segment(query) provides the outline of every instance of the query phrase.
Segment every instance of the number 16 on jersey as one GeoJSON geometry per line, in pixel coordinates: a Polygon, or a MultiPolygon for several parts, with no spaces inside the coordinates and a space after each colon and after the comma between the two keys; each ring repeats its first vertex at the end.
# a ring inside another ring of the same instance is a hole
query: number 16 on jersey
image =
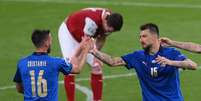
{"type": "Polygon", "coordinates": [[[31,80],[32,96],[35,97],[38,95],[39,97],[43,97],[47,96],[47,81],[44,79],[42,77],[44,73],[44,70],[41,70],[40,69],[39,74],[36,82],[35,75],[35,71],[33,70],[30,71],[31,80]],[[37,94],[36,91],[36,87],[37,89],[37,94]]]}

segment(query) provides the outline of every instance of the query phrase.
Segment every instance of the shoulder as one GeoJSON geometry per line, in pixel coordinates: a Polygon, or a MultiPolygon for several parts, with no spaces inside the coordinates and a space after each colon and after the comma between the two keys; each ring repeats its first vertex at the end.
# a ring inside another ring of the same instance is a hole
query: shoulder
{"type": "Polygon", "coordinates": [[[22,57],[18,60],[17,65],[20,66],[18,65],[22,65],[27,61],[29,60],[27,59],[31,57],[31,55],[30,55],[22,57]]]}
{"type": "Polygon", "coordinates": [[[55,62],[52,62],[58,65],[66,64],[70,64],[70,62],[69,58],[65,58],[57,57],[50,57],[52,60],[53,61],[55,62]]]}
{"type": "Polygon", "coordinates": [[[162,46],[163,50],[168,51],[175,51],[176,49],[177,48],[169,47],[163,47],[162,46]]]}
{"type": "Polygon", "coordinates": [[[135,51],[129,54],[131,55],[131,56],[136,58],[140,58],[145,56],[145,51],[143,50],[139,50],[135,51]]]}
{"type": "Polygon", "coordinates": [[[180,51],[175,48],[166,48],[164,53],[162,53],[171,59],[174,60],[183,60],[187,58],[187,57],[180,52],[180,51]]]}
{"type": "Polygon", "coordinates": [[[163,51],[167,54],[176,54],[181,52],[175,48],[169,47],[163,47],[163,51]]]}
{"type": "Polygon", "coordinates": [[[64,58],[51,56],[48,56],[48,58],[50,61],[59,62],[64,61],[64,58]]]}
{"type": "Polygon", "coordinates": [[[144,55],[144,51],[142,50],[138,50],[136,51],[135,51],[131,53],[129,53],[121,57],[132,58],[143,57],[144,55]]]}
{"type": "Polygon", "coordinates": [[[65,64],[65,59],[60,57],[48,56],[48,57],[47,61],[49,65],[54,67],[57,68],[61,67],[61,65],[65,64]]]}
{"type": "Polygon", "coordinates": [[[133,54],[138,55],[144,55],[145,51],[144,53],[144,50],[136,50],[138,51],[134,51],[133,54]]]}

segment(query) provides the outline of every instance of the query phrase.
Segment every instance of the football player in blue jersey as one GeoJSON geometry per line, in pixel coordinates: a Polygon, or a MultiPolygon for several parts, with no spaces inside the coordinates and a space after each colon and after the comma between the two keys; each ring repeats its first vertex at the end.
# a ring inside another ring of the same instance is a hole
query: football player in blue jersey
{"type": "Polygon", "coordinates": [[[32,54],[21,59],[19,61],[17,65],[17,70],[14,78],[14,82],[16,82],[16,87],[17,91],[24,94],[24,101],[57,101],[58,99],[58,80],[59,72],[61,72],[65,75],[67,75],[70,73],[79,73],[82,69],[86,59],[87,54],[92,45],[89,44],[92,43],[90,38],[88,37],[83,37],[83,40],[71,60],[53,57],[49,56],[48,53],[50,53],[50,48],[52,43],[52,39],[51,34],[49,30],[35,30],[32,34],[32,41],[35,47],[36,47],[36,51],[32,53],[32,54]]]}
{"type": "Polygon", "coordinates": [[[141,86],[142,92],[143,101],[184,101],[181,90],[180,85],[179,72],[179,68],[185,69],[194,70],[197,68],[197,64],[191,60],[186,57],[177,50],[173,48],[164,47],[160,45],[159,34],[159,30],[157,25],[152,23],[148,23],[143,25],[140,27],[140,35],[139,39],[143,50],[135,51],[133,52],[120,57],[112,57],[109,55],[99,51],[95,48],[91,51],[90,52],[95,56],[110,66],[114,67],[119,66],[124,66],[128,68],[126,69],[135,69],[136,72],[141,86]]]}

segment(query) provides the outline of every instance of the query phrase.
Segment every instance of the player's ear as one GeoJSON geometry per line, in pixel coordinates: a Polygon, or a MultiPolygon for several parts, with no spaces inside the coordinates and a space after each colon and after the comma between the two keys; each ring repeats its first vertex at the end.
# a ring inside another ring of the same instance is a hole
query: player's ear
{"type": "Polygon", "coordinates": [[[158,35],[154,33],[151,33],[151,36],[155,39],[159,39],[158,35]]]}
{"type": "Polygon", "coordinates": [[[45,40],[43,44],[44,47],[49,47],[50,45],[50,40],[45,40]]]}

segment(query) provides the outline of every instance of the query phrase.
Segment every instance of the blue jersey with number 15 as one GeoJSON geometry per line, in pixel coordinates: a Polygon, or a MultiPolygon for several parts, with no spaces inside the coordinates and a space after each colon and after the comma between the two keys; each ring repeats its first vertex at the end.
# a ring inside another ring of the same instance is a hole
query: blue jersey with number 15
{"type": "Polygon", "coordinates": [[[70,73],[72,69],[72,65],[71,64],[66,62],[64,59],[47,56],[49,55],[45,53],[36,53],[36,52],[31,55],[24,58],[19,61],[17,67],[17,71],[14,78],[14,82],[18,83],[22,83],[24,91],[24,100],[27,101],[57,101],[58,99],[58,80],[59,72],[61,72],[66,75],[70,73]]]}
{"type": "Polygon", "coordinates": [[[186,57],[177,50],[173,48],[160,47],[160,49],[156,54],[152,54],[152,55],[142,50],[140,51],[136,51],[133,53],[128,54],[124,56],[122,56],[122,58],[126,63],[127,65],[125,66],[129,69],[135,69],[136,72],[140,82],[143,99],[143,101],[183,101],[183,97],[181,92],[180,85],[179,74],[178,67],[167,65],[161,65],[156,62],[156,58],[159,56],[161,56],[171,60],[178,61],[182,61],[186,59],[186,57]]]}

